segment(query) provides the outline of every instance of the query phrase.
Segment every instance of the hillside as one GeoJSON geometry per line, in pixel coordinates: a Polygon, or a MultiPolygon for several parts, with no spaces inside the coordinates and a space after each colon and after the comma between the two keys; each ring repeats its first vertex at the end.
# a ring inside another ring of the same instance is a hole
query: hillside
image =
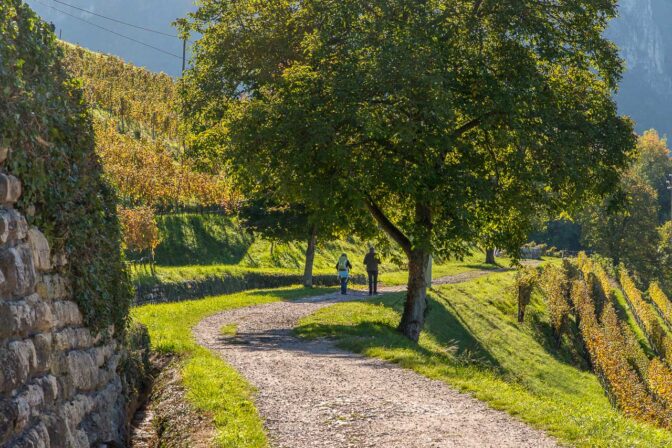
{"type": "MultiPolygon", "coordinates": [[[[294,333],[306,340],[292,343],[287,356],[298,352],[302,364],[308,359],[329,363],[328,373],[336,375],[353,361],[343,351],[323,352],[333,338],[340,348],[396,364],[428,378],[440,381],[488,403],[491,408],[504,411],[536,428],[544,429],[562,444],[579,447],[625,447],[640,446],[662,448],[672,444],[670,432],[625,416],[610,401],[599,376],[589,370],[585,352],[573,350],[573,340],[567,336],[559,347],[553,332],[553,308],[540,292],[533,293],[523,324],[516,320],[517,302],[512,292],[516,277],[514,272],[489,274],[469,281],[469,275],[453,284],[438,285],[432,290],[426,330],[416,345],[394,330],[402,310],[403,291],[364,301],[354,301],[328,306],[300,320],[294,333]]],[[[134,317],[149,326],[155,350],[165,353],[178,353],[186,359],[181,370],[187,379],[187,392],[194,394],[189,402],[196,412],[207,412],[217,416],[212,424],[218,446],[267,447],[261,412],[255,405],[262,399],[268,407],[268,393],[259,398],[239,373],[250,366],[269,362],[274,366],[273,385],[285,381],[285,365],[277,352],[266,346],[250,351],[247,344],[286,344],[275,340],[285,333],[273,329],[245,329],[263,314],[268,303],[299,298],[310,293],[293,289],[246,293],[210,298],[196,302],[144,306],[134,310],[134,317]],[[220,327],[212,323],[213,338],[221,342],[204,351],[195,343],[190,328],[197,325],[198,340],[204,336],[207,322],[231,322],[224,317],[233,312],[233,316],[254,315],[220,327]],[[242,351],[258,358],[256,362],[240,365],[237,373],[226,361],[226,343],[242,351]],[[255,311],[234,309],[252,304],[260,305],[255,311]]],[[[347,400],[340,400],[333,412],[349,424],[333,426],[334,431],[349,431],[363,418],[372,430],[389,409],[375,411],[377,402],[358,407],[368,411],[347,413],[347,407],[357,399],[354,395],[347,400]]],[[[289,389],[296,397],[304,386],[313,388],[305,400],[311,400],[321,386],[315,378],[294,381],[289,389]]],[[[362,361],[361,369],[371,369],[372,379],[384,372],[394,372],[394,368],[376,361],[362,361]]],[[[318,394],[322,400],[348,385],[331,380],[330,389],[318,394]]],[[[267,319],[296,305],[276,303],[267,319]]],[[[443,413],[442,422],[458,419],[466,410],[460,407],[460,412],[443,413]]],[[[453,437],[462,437],[470,432],[466,423],[453,437]]],[[[514,446],[528,446],[526,437],[514,446]]],[[[169,438],[173,424],[169,423],[165,435],[169,438]]],[[[471,269],[468,273],[475,276],[478,271],[471,269]]],[[[439,393],[440,385],[431,386],[439,393]]],[[[160,415],[170,415],[169,408],[160,415]]]]}
{"type": "Polygon", "coordinates": [[[176,31],[170,23],[196,9],[193,0],[173,0],[169,2],[162,0],[145,0],[141,1],[121,0],[114,0],[102,2],[86,2],[75,0],[67,1],[62,3],[27,0],[28,4],[48,23],[54,23],[56,34],[66,41],[78,43],[97,51],[119,55],[126,60],[155,72],[165,72],[172,76],[180,76],[182,43],[176,36],[176,31]],[[126,26],[83,11],[83,9],[91,11],[96,14],[117,19],[159,32],[146,32],[134,27],[126,26]],[[144,44],[132,41],[122,36],[127,36],[144,44]],[[115,32],[104,31],[98,25],[115,32]]]}
{"type": "Polygon", "coordinates": [[[83,80],[86,97],[91,106],[118,118],[123,126],[127,126],[132,131],[154,132],[175,140],[178,136],[178,119],[175,109],[177,99],[175,80],[163,73],[155,73],[126,62],[117,57],[94,52],[66,42],[61,42],[65,55],[65,62],[72,75],[83,80]]]}
{"type": "MultiPolygon", "coordinates": [[[[672,433],[654,426],[668,427],[670,419],[669,371],[655,357],[644,380],[633,369],[630,354],[637,351],[636,347],[621,351],[617,327],[610,327],[610,317],[600,316],[593,329],[588,330],[586,322],[573,330],[568,330],[559,346],[553,330],[554,307],[540,292],[533,294],[523,323],[516,322],[517,303],[513,290],[515,276],[505,272],[462,284],[441,286],[432,291],[427,330],[416,347],[394,331],[401,309],[397,295],[363,303],[337,304],[302,320],[296,330],[300,336],[310,338],[335,337],[339,347],[372,357],[384,359],[454,386],[537,427],[545,429],[564,443],[580,447],[629,447],[633,446],[664,447],[672,444],[672,433]],[[589,373],[586,354],[571,347],[582,347],[571,342],[574,336],[592,334],[586,341],[595,374],[589,373]],[[648,381],[649,386],[642,387],[642,381],[648,381]]],[[[631,309],[624,309],[620,320],[632,315],[631,309]]],[[[577,306],[585,306],[573,292],[577,306]]],[[[590,300],[600,304],[600,299],[594,295],[590,300]]],[[[650,363],[645,356],[643,363],[650,363]]]]}
{"type": "MultiPolygon", "coordinates": [[[[635,118],[638,133],[651,128],[659,129],[662,134],[672,135],[672,127],[667,119],[672,113],[672,64],[670,49],[672,45],[672,34],[666,20],[672,15],[672,6],[667,0],[620,0],[619,5],[620,17],[613,21],[606,35],[619,46],[628,66],[617,98],[621,112],[635,118]]],[[[46,20],[55,23],[57,30],[63,30],[63,38],[70,42],[78,42],[88,48],[119,55],[125,59],[156,72],[162,71],[173,76],[180,76],[181,61],[176,57],[165,54],[96,28],[72,17],[58,12],[44,4],[29,0],[29,4],[46,20]]],[[[190,0],[183,0],[167,3],[156,0],[141,2],[120,0],[97,5],[94,10],[98,13],[125,20],[170,34],[176,33],[169,23],[195,9],[190,0]]],[[[151,33],[145,33],[123,26],[121,31],[180,56],[182,43],[177,39],[151,33]]],[[[91,17],[84,12],[62,6],[58,7],[64,11],[75,16],[107,25],[107,21],[91,17]]]]}
{"type": "Polygon", "coordinates": [[[236,199],[224,175],[220,173],[200,173],[185,160],[179,121],[176,109],[176,84],[172,78],[162,73],[153,73],[143,68],[137,67],[113,56],[93,52],[61,41],[67,67],[72,75],[82,80],[86,99],[94,111],[94,126],[96,133],[97,152],[102,160],[107,178],[117,191],[124,207],[146,206],[165,209],[180,207],[214,207],[222,209],[230,206],[236,199]]]}
{"type": "MultiPolygon", "coordinates": [[[[282,243],[263,239],[248,232],[238,224],[232,213],[221,213],[234,207],[240,197],[232,192],[225,176],[221,173],[215,176],[198,172],[183,159],[179,142],[179,123],[175,114],[176,86],[171,78],[161,73],[152,73],[113,56],[97,53],[62,42],[69,70],[82,80],[87,100],[94,108],[97,151],[101,157],[106,175],[121,197],[124,207],[148,206],[159,213],[154,218],[158,227],[158,244],[155,249],[156,273],[151,275],[142,267],[133,271],[136,280],[143,283],[180,282],[252,272],[285,273],[297,274],[302,272],[305,260],[306,242],[282,243]],[[214,208],[218,213],[196,213],[200,209],[214,208]]],[[[360,265],[368,247],[368,242],[346,238],[333,241],[320,241],[315,258],[316,274],[333,274],[333,267],[340,253],[347,252],[356,266],[355,273],[363,273],[360,265]]],[[[384,255],[383,281],[396,284],[405,282],[405,269],[398,250],[384,255]]],[[[463,261],[455,260],[436,264],[435,271],[438,275],[461,271],[469,266],[483,266],[480,253],[463,261]]],[[[146,254],[131,251],[126,254],[130,260],[144,259],[146,254]]]]}
{"type": "Polygon", "coordinates": [[[611,24],[606,35],[619,46],[621,55],[626,61],[627,69],[617,96],[620,111],[632,117],[637,122],[637,132],[642,132],[651,128],[657,129],[663,134],[672,135],[672,125],[669,118],[672,114],[672,30],[669,25],[669,19],[672,15],[672,3],[666,0],[620,0],[620,17],[611,24]]]}

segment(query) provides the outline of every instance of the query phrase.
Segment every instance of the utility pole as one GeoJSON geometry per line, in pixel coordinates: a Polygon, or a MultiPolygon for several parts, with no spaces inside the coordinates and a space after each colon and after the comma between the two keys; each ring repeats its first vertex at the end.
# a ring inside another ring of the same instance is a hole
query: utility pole
{"type": "Polygon", "coordinates": [[[672,174],[668,174],[667,177],[668,178],[666,182],[667,186],[667,188],[670,192],[670,197],[671,201],[670,206],[670,219],[672,222],[672,174]]]}
{"type": "Polygon", "coordinates": [[[185,35],[183,38],[182,61],[182,74],[184,75],[185,68],[186,64],[186,46],[187,38],[185,35]]]}
{"type": "Polygon", "coordinates": [[[62,29],[63,28],[59,29],[59,40],[62,40],[62,29]]]}

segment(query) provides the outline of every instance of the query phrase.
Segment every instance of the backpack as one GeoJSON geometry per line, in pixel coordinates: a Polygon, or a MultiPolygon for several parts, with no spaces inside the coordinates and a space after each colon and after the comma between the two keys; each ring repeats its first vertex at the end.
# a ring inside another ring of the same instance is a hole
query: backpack
{"type": "Polygon", "coordinates": [[[341,257],[338,262],[338,270],[341,271],[346,271],[347,269],[347,264],[348,260],[347,257],[341,257]]]}

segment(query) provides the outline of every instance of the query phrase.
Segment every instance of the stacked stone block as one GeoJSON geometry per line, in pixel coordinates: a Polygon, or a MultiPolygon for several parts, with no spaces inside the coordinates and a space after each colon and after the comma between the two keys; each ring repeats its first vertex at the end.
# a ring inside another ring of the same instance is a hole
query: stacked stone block
{"type": "Polygon", "coordinates": [[[60,448],[121,445],[125,437],[125,404],[118,367],[121,357],[121,349],[109,331],[104,334],[93,335],[83,324],[83,316],[72,298],[67,280],[57,272],[67,261],[63,255],[54,256],[45,237],[37,228],[29,227],[24,217],[12,207],[21,195],[21,182],[13,176],[0,173],[0,446],[16,448],[31,447],[56,447],[60,448]]]}

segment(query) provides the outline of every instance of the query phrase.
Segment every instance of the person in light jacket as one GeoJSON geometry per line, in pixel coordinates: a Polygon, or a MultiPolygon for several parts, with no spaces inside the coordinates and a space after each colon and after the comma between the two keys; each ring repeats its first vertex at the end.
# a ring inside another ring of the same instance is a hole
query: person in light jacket
{"type": "Polygon", "coordinates": [[[347,285],[349,277],[349,273],[352,268],[352,266],[345,253],[343,253],[340,257],[336,265],[336,269],[337,269],[341,287],[341,294],[346,296],[347,292],[347,285]]]}

